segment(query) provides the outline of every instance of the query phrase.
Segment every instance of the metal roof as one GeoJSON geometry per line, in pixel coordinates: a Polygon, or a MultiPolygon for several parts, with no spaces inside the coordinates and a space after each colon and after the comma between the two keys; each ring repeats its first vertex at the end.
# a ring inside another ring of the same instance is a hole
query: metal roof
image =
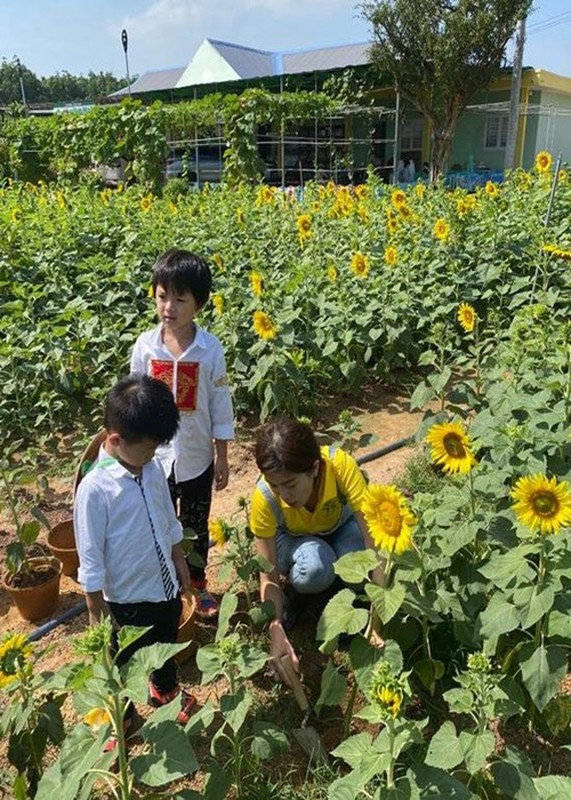
{"type": "MultiPolygon", "coordinates": [[[[132,83],[130,87],[131,94],[137,94],[172,89],[176,86],[177,82],[184,72],[186,68],[184,66],[156,71],[150,71],[143,74],[132,83]]],[[[125,87],[111,94],[110,97],[125,96],[129,94],[129,88],[125,87]]]]}
{"type": "Polygon", "coordinates": [[[234,69],[241,79],[270,76],[274,74],[273,60],[274,54],[271,52],[220,41],[208,39],[210,43],[218,52],[225,61],[234,69]]]}
{"type": "Polygon", "coordinates": [[[286,52],[282,53],[283,65],[283,73],[290,74],[338,69],[350,66],[364,65],[370,63],[369,51],[370,43],[365,42],[356,44],[343,45],[332,47],[286,52]]]}
{"type": "MultiPolygon", "coordinates": [[[[236,74],[236,80],[240,80],[340,69],[369,63],[368,51],[370,46],[368,42],[321,48],[316,48],[292,51],[268,51],[213,39],[205,39],[188,66],[144,73],[130,86],[131,94],[140,94],[179,88],[186,85],[181,80],[185,72],[190,71],[194,60],[207,44],[215,50],[220,57],[236,74]]],[[[216,68],[214,67],[212,77],[201,83],[215,83],[229,78],[216,78],[216,68]]],[[[121,97],[130,94],[126,87],[113,93],[109,97],[121,97]]]]}

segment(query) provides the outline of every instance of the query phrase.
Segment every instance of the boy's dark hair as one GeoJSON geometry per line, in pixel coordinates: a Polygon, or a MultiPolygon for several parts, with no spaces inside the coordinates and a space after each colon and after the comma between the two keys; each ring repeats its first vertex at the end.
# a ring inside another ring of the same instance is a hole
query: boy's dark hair
{"type": "Polygon", "coordinates": [[[149,439],[159,444],[167,443],[172,439],[177,431],[179,422],[179,412],[172,393],[166,384],[149,376],[133,373],[119,380],[108,393],[105,405],[104,424],[108,432],[118,432],[128,443],[145,439],[149,439]]]}
{"type": "Polygon", "coordinates": [[[296,473],[310,472],[316,461],[322,461],[320,449],[315,436],[309,425],[292,419],[283,418],[265,424],[257,433],[255,447],[255,459],[259,470],[263,473],[281,470],[296,473]]]}
{"type": "Polygon", "coordinates": [[[205,305],[209,297],[212,285],[212,278],[209,266],[203,258],[196,254],[186,250],[176,249],[169,249],[159,257],[153,268],[152,283],[153,295],[155,295],[158,286],[162,286],[166,290],[173,290],[177,293],[191,292],[199,308],[205,305]]]}

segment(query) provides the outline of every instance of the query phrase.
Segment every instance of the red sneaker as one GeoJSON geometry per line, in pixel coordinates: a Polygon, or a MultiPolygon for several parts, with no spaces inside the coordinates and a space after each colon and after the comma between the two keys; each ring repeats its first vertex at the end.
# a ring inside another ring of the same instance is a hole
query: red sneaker
{"type": "Polygon", "coordinates": [[[219,608],[219,604],[210,592],[205,588],[193,588],[192,591],[196,598],[197,604],[196,615],[203,619],[214,619],[218,614],[219,608]]]}
{"type": "Polygon", "coordinates": [[[160,692],[155,686],[151,680],[149,683],[148,703],[154,707],[161,707],[171,702],[178,696],[180,696],[180,710],[177,715],[177,722],[182,725],[186,725],[195,709],[197,705],[197,701],[194,696],[177,686],[172,690],[168,692],[160,692]]]}
{"type": "MultiPolygon", "coordinates": [[[[118,745],[118,739],[116,735],[112,734],[108,739],[105,744],[103,748],[103,753],[109,753],[115,751],[118,745]]],[[[125,717],[122,724],[123,726],[123,733],[127,736],[133,724],[133,720],[132,717],[125,717]]]]}

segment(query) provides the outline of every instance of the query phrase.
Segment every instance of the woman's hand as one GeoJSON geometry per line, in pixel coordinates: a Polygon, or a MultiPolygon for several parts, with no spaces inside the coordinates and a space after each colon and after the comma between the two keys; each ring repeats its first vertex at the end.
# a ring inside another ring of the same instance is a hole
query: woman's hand
{"type": "Polygon", "coordinates": [[[271,657],[270,668],[275,678],[291,688],[291,684],[282,664],[281,659],[284,655],[289,655],[292,664],[295,671],[299,673],[299,661],[294,649],[286,634],[281,621],[277,620],[273,620],[270,624],[270,651],[271,657]]]}

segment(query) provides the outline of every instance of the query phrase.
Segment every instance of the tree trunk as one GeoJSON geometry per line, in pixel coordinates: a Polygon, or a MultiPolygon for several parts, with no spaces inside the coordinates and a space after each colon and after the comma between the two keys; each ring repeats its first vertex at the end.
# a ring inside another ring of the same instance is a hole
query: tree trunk
{"type": "Polygon", "coordinates": [[[431,182],[436,182],[440,176],[446,172],[452,145],[453,136],[450,127],[443,129],[439,129],[433,128],[431,139],[430,176],[431,182]]]}

